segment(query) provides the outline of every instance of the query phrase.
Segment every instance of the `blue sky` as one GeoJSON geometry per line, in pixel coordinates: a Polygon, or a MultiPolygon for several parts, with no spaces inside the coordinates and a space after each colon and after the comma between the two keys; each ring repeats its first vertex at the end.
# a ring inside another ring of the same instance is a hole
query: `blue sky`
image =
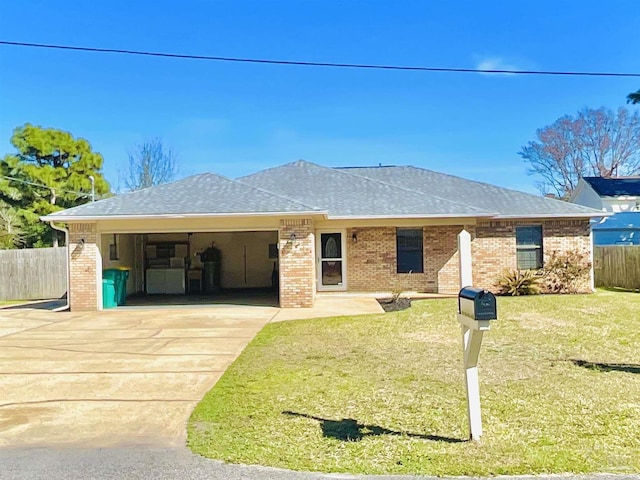
{"type": "MultiPolygon", "coordinates": [[[[88,140],[105,157],[104,172],[114,189],[119,185],[118,175],[127,165],[127,154],[137,144],[157,136],[179,156],[182,176],[211,170],[231,178],[302,158],[326,166],[409,164],[535,193],[535,182],[517,151],[535,136],[535,130],[584,107],[624,107],[626,94],[640,88],[640,78],[598,78],[383,71],[243,64],[34,49],[0,45],[0,154],[12,152],[9,139],[14,128],[27,122],[67,130],[88,140]]],[[[87,1],[32,0],[18,2],[0,1],[0,40],[206,55],[325,62],[391,64],[439,67],[640,72],[637,0],[583,1],[413,1],[285,0],[87,1]]]]}

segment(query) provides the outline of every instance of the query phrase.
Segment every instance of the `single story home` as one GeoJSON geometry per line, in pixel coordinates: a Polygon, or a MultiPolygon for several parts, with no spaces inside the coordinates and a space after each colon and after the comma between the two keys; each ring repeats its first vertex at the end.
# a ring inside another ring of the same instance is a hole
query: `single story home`
{"type": "Polygon", "coordinates": [[[410,166],[330,168],[299,160],[234,180],[208,173],[90,203],[51,214],[42,219],[68,231],[70,281],[69,296],[71,310],[101,310],[102,269],[124,266],[130,268],[129,293],[147,293],[162,302],[162,294],[185,294],[205,291],[215,294],[216,289],[277,288],[281,307],[312,307],[317,291],[361,292],[390,291],[399,285],[405,290],[425,292],[455,293],[459,290],[458,234],[464,230],[470,233],[474,285],[491,288],[504,269],[537,269],[553,251],[580,250],[591,254],[590,219],[602,213],[590,208],[410,166]]]}
{"type": "Polygon", "coordinates": [[[599,177],[584,177],[579,180],[577,187],[569,200],[570,202],[607,212],[610,216],[593,219],[591,223],[593,232],[593,242],[594,246],[619,245],[640,245],[640,176],[611,178],[599,177]]]}

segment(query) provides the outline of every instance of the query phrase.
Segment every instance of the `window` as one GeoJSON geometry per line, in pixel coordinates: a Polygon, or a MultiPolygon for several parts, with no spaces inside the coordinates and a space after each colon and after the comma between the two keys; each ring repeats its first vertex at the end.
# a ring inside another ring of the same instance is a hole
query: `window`
{"type": "Polygon", "coordinates": [[[527,269],[537,269],[542,268],[543,264],[542,233],[542,226],[521,226],[516,228],[516,238],[517,260],[518,269],[526,270],[527,269]]]}
{"type": "Polygon", "coordinates": [[[397,250],[397,273],[423,273],[423,234],[422,229],[413,229],[399,228],[396,230],[397,250]]]}

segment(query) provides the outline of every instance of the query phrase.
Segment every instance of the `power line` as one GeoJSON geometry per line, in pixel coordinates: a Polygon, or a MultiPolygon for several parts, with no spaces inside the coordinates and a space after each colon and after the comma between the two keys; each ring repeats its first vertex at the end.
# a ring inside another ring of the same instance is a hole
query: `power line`
{"type": "Polygon", "coordinates": [[[44,189],[51,190],[58,192],[72,194],[76,195],[80,197],[90,197],[92,193],[87,193],[65,190],[54,187],[52,187],[45,185],[23,180],[10,176],[0,175],[0,178],[11,180],[15,182],[33,186],[40,187],[44,189]]]}
{"type": "Polygon", "coordinates": [[[611,77],[640,77],[640,73],[614,72],[560,71],[528,70],[496,69],[462,68],[388,65],[299,61],[229,57],[201,55],[181,54],[132,50],[61,45],[6,41],[0,40],[1,45],[64,50],[106,53],[184,59],[227,62],[301,66],[365,69],[434,72],[469,73],[484,73],[526,75],[582,76],[611,77]]]}

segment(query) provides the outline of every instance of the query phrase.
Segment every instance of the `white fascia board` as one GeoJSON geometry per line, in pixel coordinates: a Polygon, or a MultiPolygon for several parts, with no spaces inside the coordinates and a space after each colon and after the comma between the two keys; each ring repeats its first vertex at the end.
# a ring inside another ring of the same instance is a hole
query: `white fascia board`
{"type": "Polygon", "coordinates": [[[213,214],[209,213],[197,214],[163,214],[141,215],[126,215],[74,216],[57,216],[54,214],[40,217],[40,220],[45,222],[56,221],[68,223],[91,221],[118,220],[140,220],[163,219],[203,218],[252,217],[273,216],[277,217],[290,216],[303,216],[318,215],[327,216],[328,212],[324,211],[312,211],[306,212],[264,212],[242,213],[217,213],[213,214]]]}
{"type": "Polygon", "coordinates": [[[498,215],[492,218],[499,219],[534,219],[557,218],[565,218],[569,219],[576,218],[592,218],[610,216],[614,214],[610,212],[605,212],[597,211],[593,213],[585,213],[563,214],[547,214],[539,213],[541,214],[518,215],[498,215]]]}
{"type": "Polygon", "coordinates": [[[439,218],[437,219],[449,218],[453,219],[460,218],[492,218],[497,214],[493,213],[488,213],[484,214],[427,214],[421,215],[417,214],[403,215],[327,215],[327,220],[365,220],[369,219],[373,220],[380,219],[422,219],[439,218]]]}

